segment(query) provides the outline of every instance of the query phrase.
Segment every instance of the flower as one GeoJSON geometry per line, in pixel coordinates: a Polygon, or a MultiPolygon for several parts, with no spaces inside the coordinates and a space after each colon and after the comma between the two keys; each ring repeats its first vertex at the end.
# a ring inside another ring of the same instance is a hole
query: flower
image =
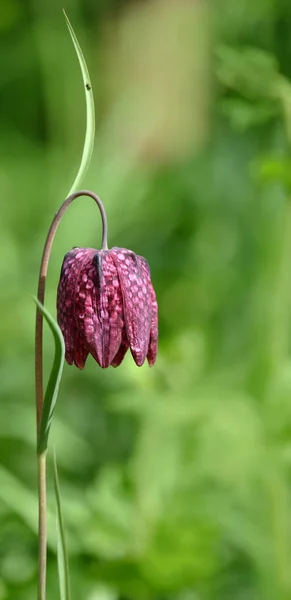
{"type": "Polygon", "coordinates": [[[78,368],[83,369],[89,352],[102,368],[106,368],[110,365],[117,367],[121,363],[129,347],[136,364],[141,367],[147,357],[149,365],[153,365],[156,359],[158,331],[158,311],[156,297],[151,281],[148,263],[144,258],[127,249],[115,247],[109,250],[100,250],[75,247],[65,255],[61,271],[57,297],[57,319],[64,337],[66,350],[65,359],[70,364],[75,364],[78,368]]]}

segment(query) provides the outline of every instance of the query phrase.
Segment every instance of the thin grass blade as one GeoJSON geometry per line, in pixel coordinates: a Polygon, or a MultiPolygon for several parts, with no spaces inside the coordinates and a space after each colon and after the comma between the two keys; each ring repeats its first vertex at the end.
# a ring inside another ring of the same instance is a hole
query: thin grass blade
{"type": "Polygon", "coordinates": [[[53,335],[55,344],[55,355],[44,399],[41,423],[37,448],[38,454],[45,452],[47,450],[49,434],[54,410],[56,402],[64,363],[65,347],[63,336],[61,331],[57,323],[43,305],[39,302],[37,298],[34,298],[38,308],[42,314],[49,326],[53,335]]]}
{"type": "Polygon", "coordinates": [[[62,512],[60,491],[56,455],[54,451],[54,484],[57,514],[57,550],[58,570],[59,578],[60,600],[71,600],[70,590],[69,563],[67,550],[66,546],[65,531],[62,512]]]}
{"type": "Polygon", "coordinates": [[[93,93],[89,73],[84,56],[73,28],[66,14],[65,10],[63,10],[64,15],[69,32],[74,45],[81,69],[83,79],[86,103],[86,132],[82,157],[79,169],[68,195],[79,189],[82,181],[89,166],[93,151],[95,135],[95,113],[93,93]]]}

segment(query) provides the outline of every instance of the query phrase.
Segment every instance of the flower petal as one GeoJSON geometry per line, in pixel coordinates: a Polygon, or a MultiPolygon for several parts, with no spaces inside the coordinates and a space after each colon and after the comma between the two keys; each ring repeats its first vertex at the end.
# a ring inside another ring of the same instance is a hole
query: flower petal
{"type": "Polygon", "coordinates": [[[116,367],[120,365],[123,360],[126,353],[128,349],[129,345],[125,335],[125,339],[122,342],[118,351],[111,363],[111,366],[116,367]]]}
{"type": "Polygon", "coordinates": [[[150,284],[151,293],[152,299],[152,321],[151,326],[149,346],[147,355],[147,359],[150,366],[153,366],[156,360],[158,345],[158,305],[156,299],[156,295],[152,284],[150,284]]]}
{"type": "MultiPolygon", "coordinates": [[[[76,260],[76,256],[79,250],[80,249],[76,248],[67,253],[63,261],[58,289],[57,300],[57,316],[58,322],[64,337],[66,352],[65,358],[69,364],[75,363],[75,353],[77,338],[77,329],[75,323],[75,302],[76,282],[79,276],[79,272],[82,266],[80,261],[76,260]]],[[[79,353],[83,356],[83,360],[78,362],[85,362],[87,355],[85,358],[85,349],[79,353]]]]}
{"type": "Polygon", "coordinates": [[[97,301],[97,313],[100,327],[97,333],[98,339],[96,344],[99,355],[100,364],[104,368],[109,366],[118,352],[122,339],[122,333],[124,325],[123,316],[123,304],[120,283],[115,265],[110,255],[109,251],[101,251],[96,253],[94,259],[97,275],[96,287],[99,292],[99,301],[97,301]]]}
{"type": "Polygon", "coordinates": [[[148,279],[148,283],[151,300],[152,311],[150,335],[149,346],[147,354],[147,359],[150,366],[152,366],[155,362],[157,354],[158,342],[158,306],[154,289],[151,280],[150,269],[148,263],[144,257],[138,256],[141,262],[141,266],[144,272],[145,277],[148,279]]]}
{"type": "Polygon", "coordinates": [[[144,264],[146,261],[129,250],[116,247],[109,251],[116,267],[120,281],[123,300],[124,319],[125,323],[127,337],[133,358],[139,367],[143,364],[148,351],[151,325],[152,321],[152,304],[151,295],[149,287],[149,277],[147,277],[144,264]]]}
{"type": "MultiPolygon", "coordinates": [[[[85,365],[89,352],[87,348],[85,346],[84,340],[81,338],[79,334],[77,334],[76,339],[74,357],[74,363],[79,369],[83,369],[85,365]]],[[[71,364],[73,363],[68,363],[71,364]]]]}
{"type": "Polygon", "coordinates": [[[82,249],[83,254],[81,259],[82,265],[76,282],[75,305],[75,316],[76,326],[80,339],[84,340],[85,346],[102,368],[108,367],[119,349],[122,337],[123,322],[122,317],[122,299],[119,282],[115,266],[110,258],[108,259],[108,252],[89,249],[82,249]]]}

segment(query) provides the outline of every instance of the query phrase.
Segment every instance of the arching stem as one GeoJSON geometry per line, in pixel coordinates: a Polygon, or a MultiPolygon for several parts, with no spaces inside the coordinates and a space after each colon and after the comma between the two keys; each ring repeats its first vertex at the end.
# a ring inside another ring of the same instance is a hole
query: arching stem
{"type": "MultiPolygon", "coordinates": [[[[98,196],[93,192],[86,190],[82,190],[73,193],[65,200],[56,214],[50,227],[45,243],[40,267],[37,298],[43,305],[45,296],[45,287],[49,261],[52,246],[55,235],[61,220],[69,205],[77,198],[81,196],[89,196],[95,201],[99,208],[102,222],[102,249],[107,251],[107,221],[104,207],[98,196]]],[[[46,573],[47,551],[46,496],[46,453],[38,454],[38,502],[39,512],[38,537],[39,543],[38,566],[38,600],[45,600],[46,596],[46,573]]],[[[35,378],[36,406],[37,440],[39,437],[43,406],[43,316],[37,308],[36,313],[35,348],[35,378]]]]}

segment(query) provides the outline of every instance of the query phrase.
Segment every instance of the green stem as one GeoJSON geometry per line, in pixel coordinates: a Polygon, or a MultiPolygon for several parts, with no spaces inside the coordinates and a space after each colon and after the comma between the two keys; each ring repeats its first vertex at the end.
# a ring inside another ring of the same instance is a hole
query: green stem
{"type": "MultiPolygon", "coordinates": [[[[65,212],[72,201],[81,196],[89,196],[95,201],[100,211],[102,222],[102,249],[107,250],[107,222],[105,210],[101,201],[95,193],[87,190],[81,190],[70,195],[63,203],[54,218],[48,233],[43,252],[39,275],[37,298],[42,305],[44,304],[46,278],[51,250],[54,238],[60,222],[65,212]]],[[[39,549],[38,600],[45,600],[46,596],[46,546],[47,542],[46,509],[46,454],[41,452],[38,456],[38,487],[39,509],[39,549]]],[[[37,442],[39,443],[43,405],[43,316],[41,311],[37,307],[36,315],[35,354],[35,378],[36,400],[37,434],[37,442]]]]}
{"type": "Polygon", "coordinates": [[[46,452],[38,455],[38,485],[39,519],[39,529],[38,570],[38,600],[45,600],[46,596],[46,573],[47,551],[47,526],[46,522],[47,518],[46,511],[46,452]]]}

